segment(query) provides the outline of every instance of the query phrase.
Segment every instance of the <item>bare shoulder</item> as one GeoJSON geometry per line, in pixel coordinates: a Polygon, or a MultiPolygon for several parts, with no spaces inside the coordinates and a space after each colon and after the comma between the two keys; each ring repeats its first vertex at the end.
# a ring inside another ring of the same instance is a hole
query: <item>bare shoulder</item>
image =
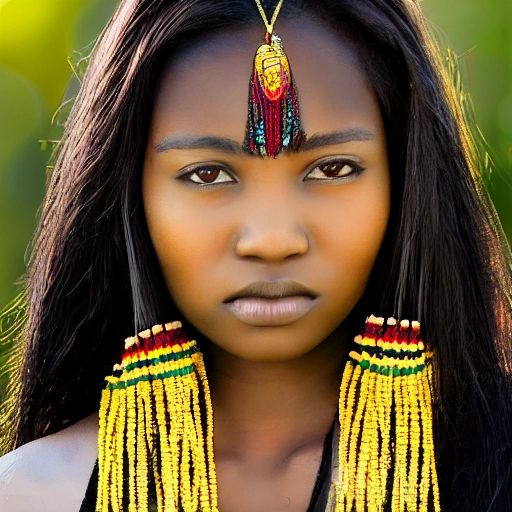
{"type": "Polygon", "coordinates": [[[0,509],[5,512],[78,512],[80,508],[97,455],[98,415],[94,414],[55,434],[31,442],[0,458],[0,509]]]}

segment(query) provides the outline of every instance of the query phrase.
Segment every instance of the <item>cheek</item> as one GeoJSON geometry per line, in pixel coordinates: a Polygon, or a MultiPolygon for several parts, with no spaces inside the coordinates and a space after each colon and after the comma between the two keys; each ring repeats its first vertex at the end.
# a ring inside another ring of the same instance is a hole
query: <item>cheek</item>
{"type": "Polygon", "coordinates": [[[208,229],[209,222],[197,222],[189,218],[185,219],[181,222],[169,215],[169,227],[165,228],[160,224],[154,225],[150,232],[165,280],[170,293],[179,306],[180,298],[184,295],[190,295],[201,290],[206,291],[206,285],[209,281],[214,279],[213,272],[215,268],[211,261],[219,261],[224,251],[218,232],[213,229],[208,229]]]}
{"type": "MultiPolygon", "coordinates": [[[[350,301],[350,310],[363,293],[384,237],[388,222],[390,207],[390,191],[389,178],[387,172],[372,179],[356,184],[360,189],[360,193],[348,194],[336,209],[336,215],[332,222],[322,222],[322,230],[318,237],[319,250],[333,270],[333,274],[331,282],[339,301],[350,301]]],[[[323,215],[328,218],[329,213],[324,210],[323,215]]]]}
{"type": "Polygon", "coordinates": [[[225,230],[219,229],[226,222],[222,218],[222,212],[190,201],[187,197],[187,192],[177,193],[172,187],[167,187],[165,183],[150,174],[143,181],[144,208],[149,232],[168,290],[179,309],[185,311],[195,306],[201,307],[200,297],[207,297],[208,282],[214,279],[215,266],[212,262],[221,260],[226,250],[226,245],[229,241],[225,230]]]}

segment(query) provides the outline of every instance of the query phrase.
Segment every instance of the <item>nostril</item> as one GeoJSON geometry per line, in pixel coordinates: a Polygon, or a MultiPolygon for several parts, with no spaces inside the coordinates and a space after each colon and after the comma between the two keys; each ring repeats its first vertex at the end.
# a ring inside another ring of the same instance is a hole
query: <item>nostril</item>
{"type": "Polygon", "coordinates": [[[260,260],[280,261],[305,255],[309,250],[310,245],[309,238],[306,233],[296,230],[289,230],[274,227],[267,229],[261,228],[245,234],[238,238],[235,247],[235,251],[238,256],[246,258],[254,258],[260,260]]]}

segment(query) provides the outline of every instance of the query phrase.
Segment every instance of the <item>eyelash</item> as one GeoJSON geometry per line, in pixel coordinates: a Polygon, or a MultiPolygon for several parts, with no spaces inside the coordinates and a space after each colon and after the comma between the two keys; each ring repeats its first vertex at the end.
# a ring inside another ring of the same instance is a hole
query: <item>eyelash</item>
{"type": "MultiPolygon", "coordinates": [[[[348,166],[352,169],[347,173],[340,176],[330,176],[310,178],[308,181],[323,181],[346,180],[361,173],[365,169],[352,160],[346,159],[331,159],[317,163],[308,173],[306,177],[315,172],[322,173],[326,172],[326,168],[330,168],[330,171],[338,173],[348,166]]],[[[177,178],[194,184],[199,187],[213,186],[228,183],[237,182],[233,178],[229,179],[224,179],[218,182],[213,181],[209,182],[200,181],[199,173],[206,173],[215,180],[224,173],[224,178],[230,176],[227,171],[217,164],[213,164],[210,166],[200,167],[190,170],[177,178]],[[191,179],[195,175],[197,180],[191,179]]]]}

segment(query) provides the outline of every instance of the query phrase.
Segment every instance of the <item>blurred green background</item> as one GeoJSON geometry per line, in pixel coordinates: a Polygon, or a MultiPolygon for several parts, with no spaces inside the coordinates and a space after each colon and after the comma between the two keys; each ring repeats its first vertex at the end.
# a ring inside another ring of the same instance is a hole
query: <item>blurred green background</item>
{"type": "MultiPolygon", "coordinates": [[[[74,50],[81,50],[95,38],[117,4],[117,0],[0,0],[0,307],[16,294],[15,282],[25,271],[25,255],[34,228],[38,208],[43,196],[45,181],[45,169],[48,153],[41,151],[38,140],[51,138],[50,121],[61,101],[72,73],[67,60],[74,50]]],[[[495,167],[489,187],[509,240],[512,238],[512,1],[506,0],[423,0],[422,7],[437,29],[443,46],[449,42],[457,55],[464,55],[469,49],[474,49],[462,58],[466,88],[473,97],[477,121],[490,147],[495,167]]]]}

